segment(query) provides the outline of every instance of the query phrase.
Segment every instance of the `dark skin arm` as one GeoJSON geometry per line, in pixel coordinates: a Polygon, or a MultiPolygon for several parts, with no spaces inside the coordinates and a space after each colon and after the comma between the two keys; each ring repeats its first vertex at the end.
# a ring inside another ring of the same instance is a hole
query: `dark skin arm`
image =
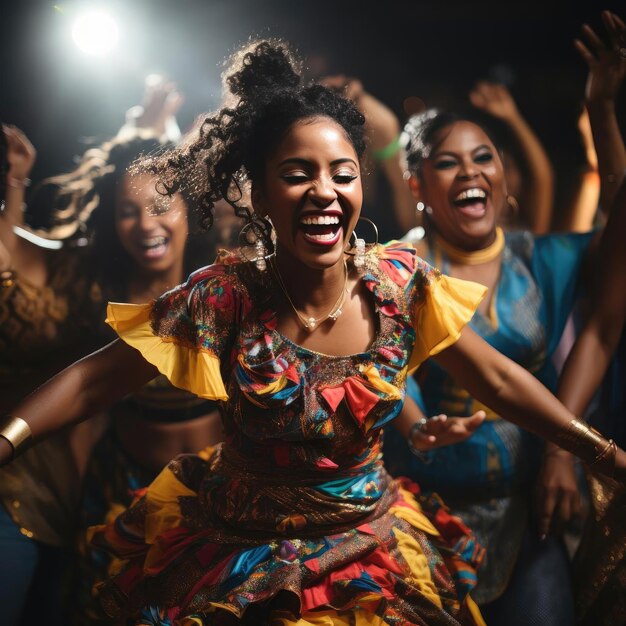
{"type": "MultiPolygon", "coordinates": [[[[560,434],[566,431],[570,421],[576,417],[564,406],[530,373],[495,350],[475,333],[466,326],[457,342],[433,358],[447,370],[460,385],[467,389],[469,393],[509,421],[546,439],[558,443],[560,434]]],[[[626,452],[617,449],[615,475],[620,481],[626,479],[626,452]]]]}
{"type": "Polygon", "coordinates": [[[561,376],[558,395],[562,402],[574,413],[579,415],[583,414],[602,380],[621,337],[626,319],[626,284],[623,279],[626,272],[626,248],[623,241],[623,236],[626,231],[626,182],[622,182],[607,224],[600,241],[603,262],[596,275],[597,287],[590,316],[585,326],[569,356],[561,376]],[[593,363],[593,367],[589,367],[589,363],[593,363]]]}
{"type": "MultiPolygon", "coordinates": [[[[626,285],[623,280],[626,270],[626,248],[623,244],[623,234],[626,230],[626,183],[623,182],[617,195],[607,224],[600,241],[603,262],[596,272],[595,279],[597,287],[590,316],[569,355],[560,378],[558,397],[573,414],[582,416],[601,383],[621,337],[626,319],[626,285]]],[[[541,533],[546,534],[552,525],[555,515],[563,523],[580,510],[580,498],[576,482],[573,478],[574,457],[568,452],[551,443],[546,448],[543,477],[540,487],[542,497],[539,507],[541,533]]]]}
{"type": "Polygon", "coordinates": [[[626,27],[620,17],[608,11],[604,11],[601,16],[607,35],[608,45],[586,23],[582,28],[584,40],[575,40],[575,47],[588,66],[589,70],[585,92],[586,104],[589,115],[593,137],[598,159],[598,168],[601,179],[600,204],[604,211],[608,211],[619,187],[626,165],[626,151],[618,123],[615,107],[615,100],[620,87],[626,73],[626,62],[621,57],[619,50],[623,47],[626,34],[626,27]]]}
{"type": "MultiPolygon", "coordinates": [[[[64,426],[76,423],[95,415],[129,393],[136,390],[158,375],[158,370],[144,359],[139,352],[119,339],[73,364],[48,381],[16,406],[12,414],[22,418],[29,424],[35,441],[64,426]]],[[[13,451],[5,438],[0,436],[0,466],[10,460],[13,451]]]]}

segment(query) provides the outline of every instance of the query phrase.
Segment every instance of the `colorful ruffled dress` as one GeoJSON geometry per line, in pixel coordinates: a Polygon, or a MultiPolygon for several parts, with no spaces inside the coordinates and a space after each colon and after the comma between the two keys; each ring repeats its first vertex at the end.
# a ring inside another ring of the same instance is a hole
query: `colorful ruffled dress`
{"type": "Polygon", "coordinates": [[[413,246],[395,243],[370,250],[362,277],[375,305],[378,332],[368,351],[346,356],[329,356],[300,347],[278,332],[274,298],[279,294],[270,272],[263,274],[234,253],[191,275],[187,282],[148,305],[110,304],[109,321],[125,342],[136,348],[176,385],[206,398],[224,402],[226,442],[199,454],[182,456],[172,461],[136,502],[113,523],[93,529],[92,540],[126,562],[122,570],[99,589],[104,610],[113,617],[132,617],[137,625],[182,626],[237,623],[286,625],[483,624],[482,618],[469,596],[482,553],[469,530],[438,499],[423,499],[416,484],[388,477],[381,459],[382,429],[401,409],[407,372],[456,341],[484,294],[485,287],[445,277],[417,257],[413,246]]]}

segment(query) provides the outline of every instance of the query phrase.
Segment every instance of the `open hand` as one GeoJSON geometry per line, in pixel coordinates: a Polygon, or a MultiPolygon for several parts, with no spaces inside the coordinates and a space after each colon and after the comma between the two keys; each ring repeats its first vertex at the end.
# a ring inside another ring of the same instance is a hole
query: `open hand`
{"type": "Polygon", "coordinates": [[[505,120],[509,120],[519,115],[515,101],[508,90],[504,85],[485,81],[478,82],[469,95],[470,100],[473,106],[482,110],[498,118],[505,120]]]}
{"type": "Polygon", "coordinates": [[[602,14],[602,19],[607,33],[608,45],[586,24],[581,27],[585,42],[576,38],[574,44],[578,52],[588,65],[589,71],[585,91],[585,95],[588,102],[600,102],[614,99],[626,74],[626,26],[618,15],[605,10],[602,14]]]}
{"type": "Polygon", "coordinates": [[[438,415],[428,419],[424,425],[418,430],[416,429],[413,436],[413,444],[416,449],[425,452],[440,447],[459,443],[469,438],[483,422],[486,416],[485,411],[478,411],[470,417],[449,417],[445,415],[438,415]]]}

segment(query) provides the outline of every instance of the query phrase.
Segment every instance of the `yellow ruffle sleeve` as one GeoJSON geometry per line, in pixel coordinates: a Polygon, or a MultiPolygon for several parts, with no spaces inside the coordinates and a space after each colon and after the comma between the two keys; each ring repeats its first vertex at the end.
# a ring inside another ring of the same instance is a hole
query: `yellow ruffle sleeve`
{"type": "Polygon", "coordinates": [[[227,400],[228,398],[221,375],[219,358],[207,350],[177,344],[169,338],[163,338],[154,334],[150,321],[152,304],[108,303],[106,323],[110,325],[124,342],[141,352],[142,356],[168,378],[174,386],[190,391],[200,397],[211,400],[227,400]]]}
{"type": "Polygon", "coordinates": [[[471,319],[487,290],[485,286],[472,282],[458,279],[441,274],[438,275],[425,284],[423,297],[417,302],[413,315],[416,339],[408,367],[410,373],[429,357],[435,355],[455,343],[459,338],[462,330],[471,319]]]}

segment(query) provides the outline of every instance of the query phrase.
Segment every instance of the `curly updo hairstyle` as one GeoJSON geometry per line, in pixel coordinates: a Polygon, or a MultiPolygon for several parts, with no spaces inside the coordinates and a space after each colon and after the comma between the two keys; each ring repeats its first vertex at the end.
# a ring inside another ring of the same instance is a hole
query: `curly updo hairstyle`
{"type": "Polygon", "coordinates": [[[364,132],[364,117],[352,103],[333,90],[320,85],[302,85],[299,64],[284,42],[276,40],[265,40],[249,44],[231,58],[223,78],[226,93],[225,97],[226,107],[204,118],[194,141],[168,158],[154,161],[150,165],[152,171],[160,175],[163,193],[172,193],[185,187],[198,195],[202,222],[206,229],[213,224],[213,208],[216,202],[223,198],[232,206],[236,214],[254,227],[255,234],[269,241],[269,226],[255,215],[246,192],[249,184],[263,177],[266,160],[294,123],[307,118],[327,117],[340,124],[360,159],[365,151],[364,132]]]}

